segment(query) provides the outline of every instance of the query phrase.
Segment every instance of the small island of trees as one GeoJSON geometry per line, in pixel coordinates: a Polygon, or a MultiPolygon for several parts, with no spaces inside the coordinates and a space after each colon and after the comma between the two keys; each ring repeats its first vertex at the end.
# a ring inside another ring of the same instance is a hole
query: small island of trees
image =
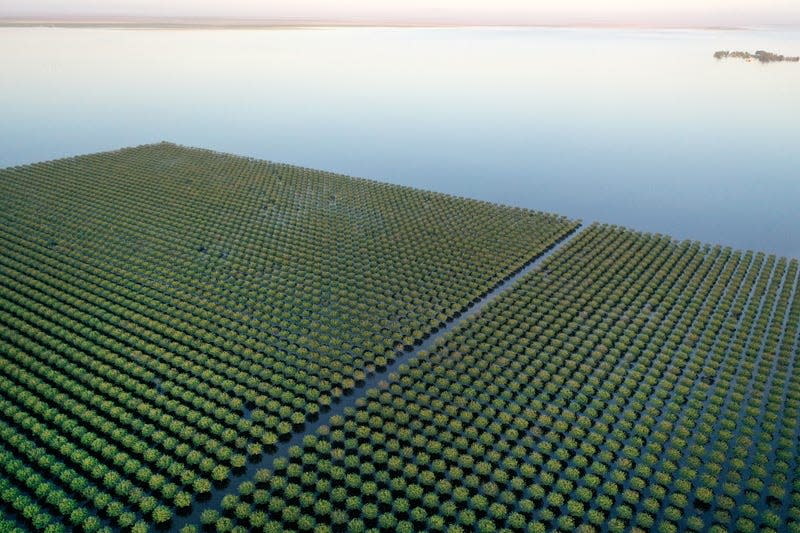
{"type": "Polygon", "coordinates": [[[748,52],[738,51],[731,52],[729,51],[718,51],[713,54],[716,59],[731,58],[740,58],[749,61],[755,59],[762,63],[779,62],[800,62],[800,57],[796,56],[786,56],[760,50],[752,54],[748,52]]]}

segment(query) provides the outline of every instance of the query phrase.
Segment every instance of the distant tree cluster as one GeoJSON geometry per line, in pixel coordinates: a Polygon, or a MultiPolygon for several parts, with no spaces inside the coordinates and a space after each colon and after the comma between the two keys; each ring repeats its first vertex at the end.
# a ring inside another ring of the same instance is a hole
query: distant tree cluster
{"type": "Polygon", "coordinates": [[[757,60],[762,63],[779,62],[800,62],[800,57],[796,56],[786,56],[761,50],[759,50],[752,54],[748,52],[738,51],[718,51],[713,54],[716,59],[730,58],[739,58],[747,60],[757,60]]]}

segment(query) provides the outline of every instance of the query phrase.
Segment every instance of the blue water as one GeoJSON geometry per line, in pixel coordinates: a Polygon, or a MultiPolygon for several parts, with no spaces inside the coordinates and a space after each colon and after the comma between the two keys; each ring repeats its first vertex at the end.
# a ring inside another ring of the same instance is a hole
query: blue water
{"type": "Polygon", "coordinates": [[[589,222],[597,220],[677,236],[800,258],[800,64],[761,64],[711,58],[716,49],[766,50],[800,56],[800,31],[756,31],[561,29],[392,29],[150,30],[0,28],[0,167],[163,140],[350,174],[564,214],[589,222]]]}

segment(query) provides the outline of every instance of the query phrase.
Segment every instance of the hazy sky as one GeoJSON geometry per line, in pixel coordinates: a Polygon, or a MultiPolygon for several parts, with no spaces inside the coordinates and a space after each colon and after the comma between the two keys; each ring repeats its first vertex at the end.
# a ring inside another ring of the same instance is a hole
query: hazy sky
{"type": "Polygon", "coordinates": [[[800,24],[800,0],[487,0],[345,0],[334,2],[329,0],[171,0],[0,0],[0,17],[29,16],[203,16],[235,17],[385,20],[428,20],[481,23],[562,23],[567,22],[606,23],[681,24],[800,24]]]}

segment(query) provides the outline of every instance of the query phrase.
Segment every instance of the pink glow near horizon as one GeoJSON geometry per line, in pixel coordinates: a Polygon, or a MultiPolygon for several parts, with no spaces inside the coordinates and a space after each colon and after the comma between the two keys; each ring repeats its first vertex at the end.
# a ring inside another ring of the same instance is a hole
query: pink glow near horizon
{"type": "Polygon", "coordinates": [[[327,0],[229,0],[223,3],[216,0],[85,0],[0,0],[0,17],[160,17],[293,18],[323,20],[392,21],[402,22],[429,21],[482,24],[533,24],[590,23],[747,25],[752,24],[800,24],[800,3],[796,0],[653,0],[646,2],[639,0],[562,0],[545,2],[540,0],[439,0],[432,2],[421,0],[344,0],[334,3],[327,0]]]}

